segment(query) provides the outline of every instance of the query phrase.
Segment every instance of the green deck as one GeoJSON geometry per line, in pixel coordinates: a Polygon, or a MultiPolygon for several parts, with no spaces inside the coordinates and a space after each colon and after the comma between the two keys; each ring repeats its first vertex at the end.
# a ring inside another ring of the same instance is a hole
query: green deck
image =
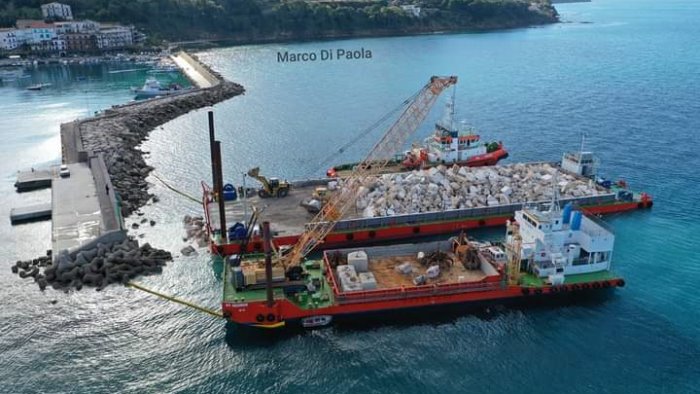
{"type": "MultiPolygon", "coordinates": [[[[316,291],[312,296],[306,291],[298,293],[292,297],[286,297],[282,289],[278,288],[273,289],[274,298],[277,300],[286,299],[303,309],[311,309],[330,306],[334,303],[334,299],[333,292],[324,275],[322,268],[316,269],[309,268],[304,263],[304,270],[310,275],[307,279],[307,284],[314,278],[319,278],[321,281],[321,288],[316,291]]],[[[231,267],[225,264],[224,275],[224,279],[223,302],[239,302],[262,301],[266,300],[267,294],[265,289],[245,289],[241,291],[237,291],[229,279],[231,274],[231,267]]],[[[309,261],[308,263],[319,262],[323,268],[323,261],[309,261]]]]}
{"type": "MultiPolygon", "coordinates": [[[[564,284],[568,285],[580,283],[593,282],[607,280],[618,279],[620,278],[610,271],[600,271],[600,272],[571,275],[566,275],[564,284]]],[[[547,286],[543,278],[539,278],[529,272],[521,276],[521,285],[527,287],[542,287],[547,286]]]]}

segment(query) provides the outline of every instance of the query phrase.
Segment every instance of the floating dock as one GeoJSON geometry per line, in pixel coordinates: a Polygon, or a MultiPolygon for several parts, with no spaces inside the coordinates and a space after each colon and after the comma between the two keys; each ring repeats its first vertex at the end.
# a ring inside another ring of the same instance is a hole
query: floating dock
{"type": "Polygon", "coordinates": [[[22,192],[52,187],[52,182],[53,170],[32,170],[30,171],[19,171],[17,174],[17,179],[15,183],[15,186],[18,192],[22,192]]]}
{"type": "Polygon", "coordinates": [[[51,219],[52,207],[50,203],[46,203],[19,208],[12,208],[10,215],[11,225],[27,222],[51,219]]]}

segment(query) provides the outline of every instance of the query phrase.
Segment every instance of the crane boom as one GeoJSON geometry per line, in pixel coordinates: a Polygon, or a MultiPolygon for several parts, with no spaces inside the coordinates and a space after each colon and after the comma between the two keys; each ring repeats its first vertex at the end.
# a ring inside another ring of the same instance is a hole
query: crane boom
{"type": "Polygon", "coordinates": [[[287,266],[296,265],[330,233],[336,224],[357,201],[359,188],[365,184],[368,178],[380,173],[382,169],[388,165],[396,151],[401,148],[410,136],[414,133],[424,120],[440,94],[449,87],[457,83],[457,76],[439,77],[433,76],[427,84],[422,88],[395,122],[372,149],[364,160],[357,165],[349,176],[345,179],[340,191],[332,195],[322,209],[306,226],[298,241],[285,258],[287,266]]]}

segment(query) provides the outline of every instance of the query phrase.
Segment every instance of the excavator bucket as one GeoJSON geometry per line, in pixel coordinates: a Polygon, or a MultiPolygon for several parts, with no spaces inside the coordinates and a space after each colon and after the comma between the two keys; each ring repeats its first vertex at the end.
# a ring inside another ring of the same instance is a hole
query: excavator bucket
{"type": "Polygon", "coordinates": [[[255,167],[255,168],[250,169],[247,174],[252,177],[258,177],[259,173],[259,167],[255,167]]]}

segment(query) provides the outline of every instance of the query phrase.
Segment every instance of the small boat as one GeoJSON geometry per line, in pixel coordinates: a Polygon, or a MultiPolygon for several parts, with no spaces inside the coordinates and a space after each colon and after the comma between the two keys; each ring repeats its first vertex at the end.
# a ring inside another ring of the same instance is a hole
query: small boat
{"type": "Polygon", "coordinates": [[[156,74],[171,73],[175,73],[180,72],[178,68],[174,66],[163,66],[165,67],[160,67],[152,69],[146,72],[149,74],[156,74]]]}
{"type": "Polygon", "coordinates": [[[311,328],[322,327],[328,325],[332,322],[332,315],[321,315],[319,316],[314,316],[308,317],[301,319],[301,323],[304,328],[311,328]]]}
{"type": "Polygon", "coordinates": [[[38,91],[51,86],[51,84],[49,83],[38,83],[40,84],[35,84],[28,87],[27,86],[27,90],[34,91],[38,91]]]}
{"type": "Polygon", "coordinates": [[[156,97],[169,95],[182,92],[184,89],[181,85],[173,83],[164,89],[161,84],[157,79],[153,78],[148,78],[145,82],[142,88],[131,89],[136,93],[136,100],[152,98],[156,97]]]}

